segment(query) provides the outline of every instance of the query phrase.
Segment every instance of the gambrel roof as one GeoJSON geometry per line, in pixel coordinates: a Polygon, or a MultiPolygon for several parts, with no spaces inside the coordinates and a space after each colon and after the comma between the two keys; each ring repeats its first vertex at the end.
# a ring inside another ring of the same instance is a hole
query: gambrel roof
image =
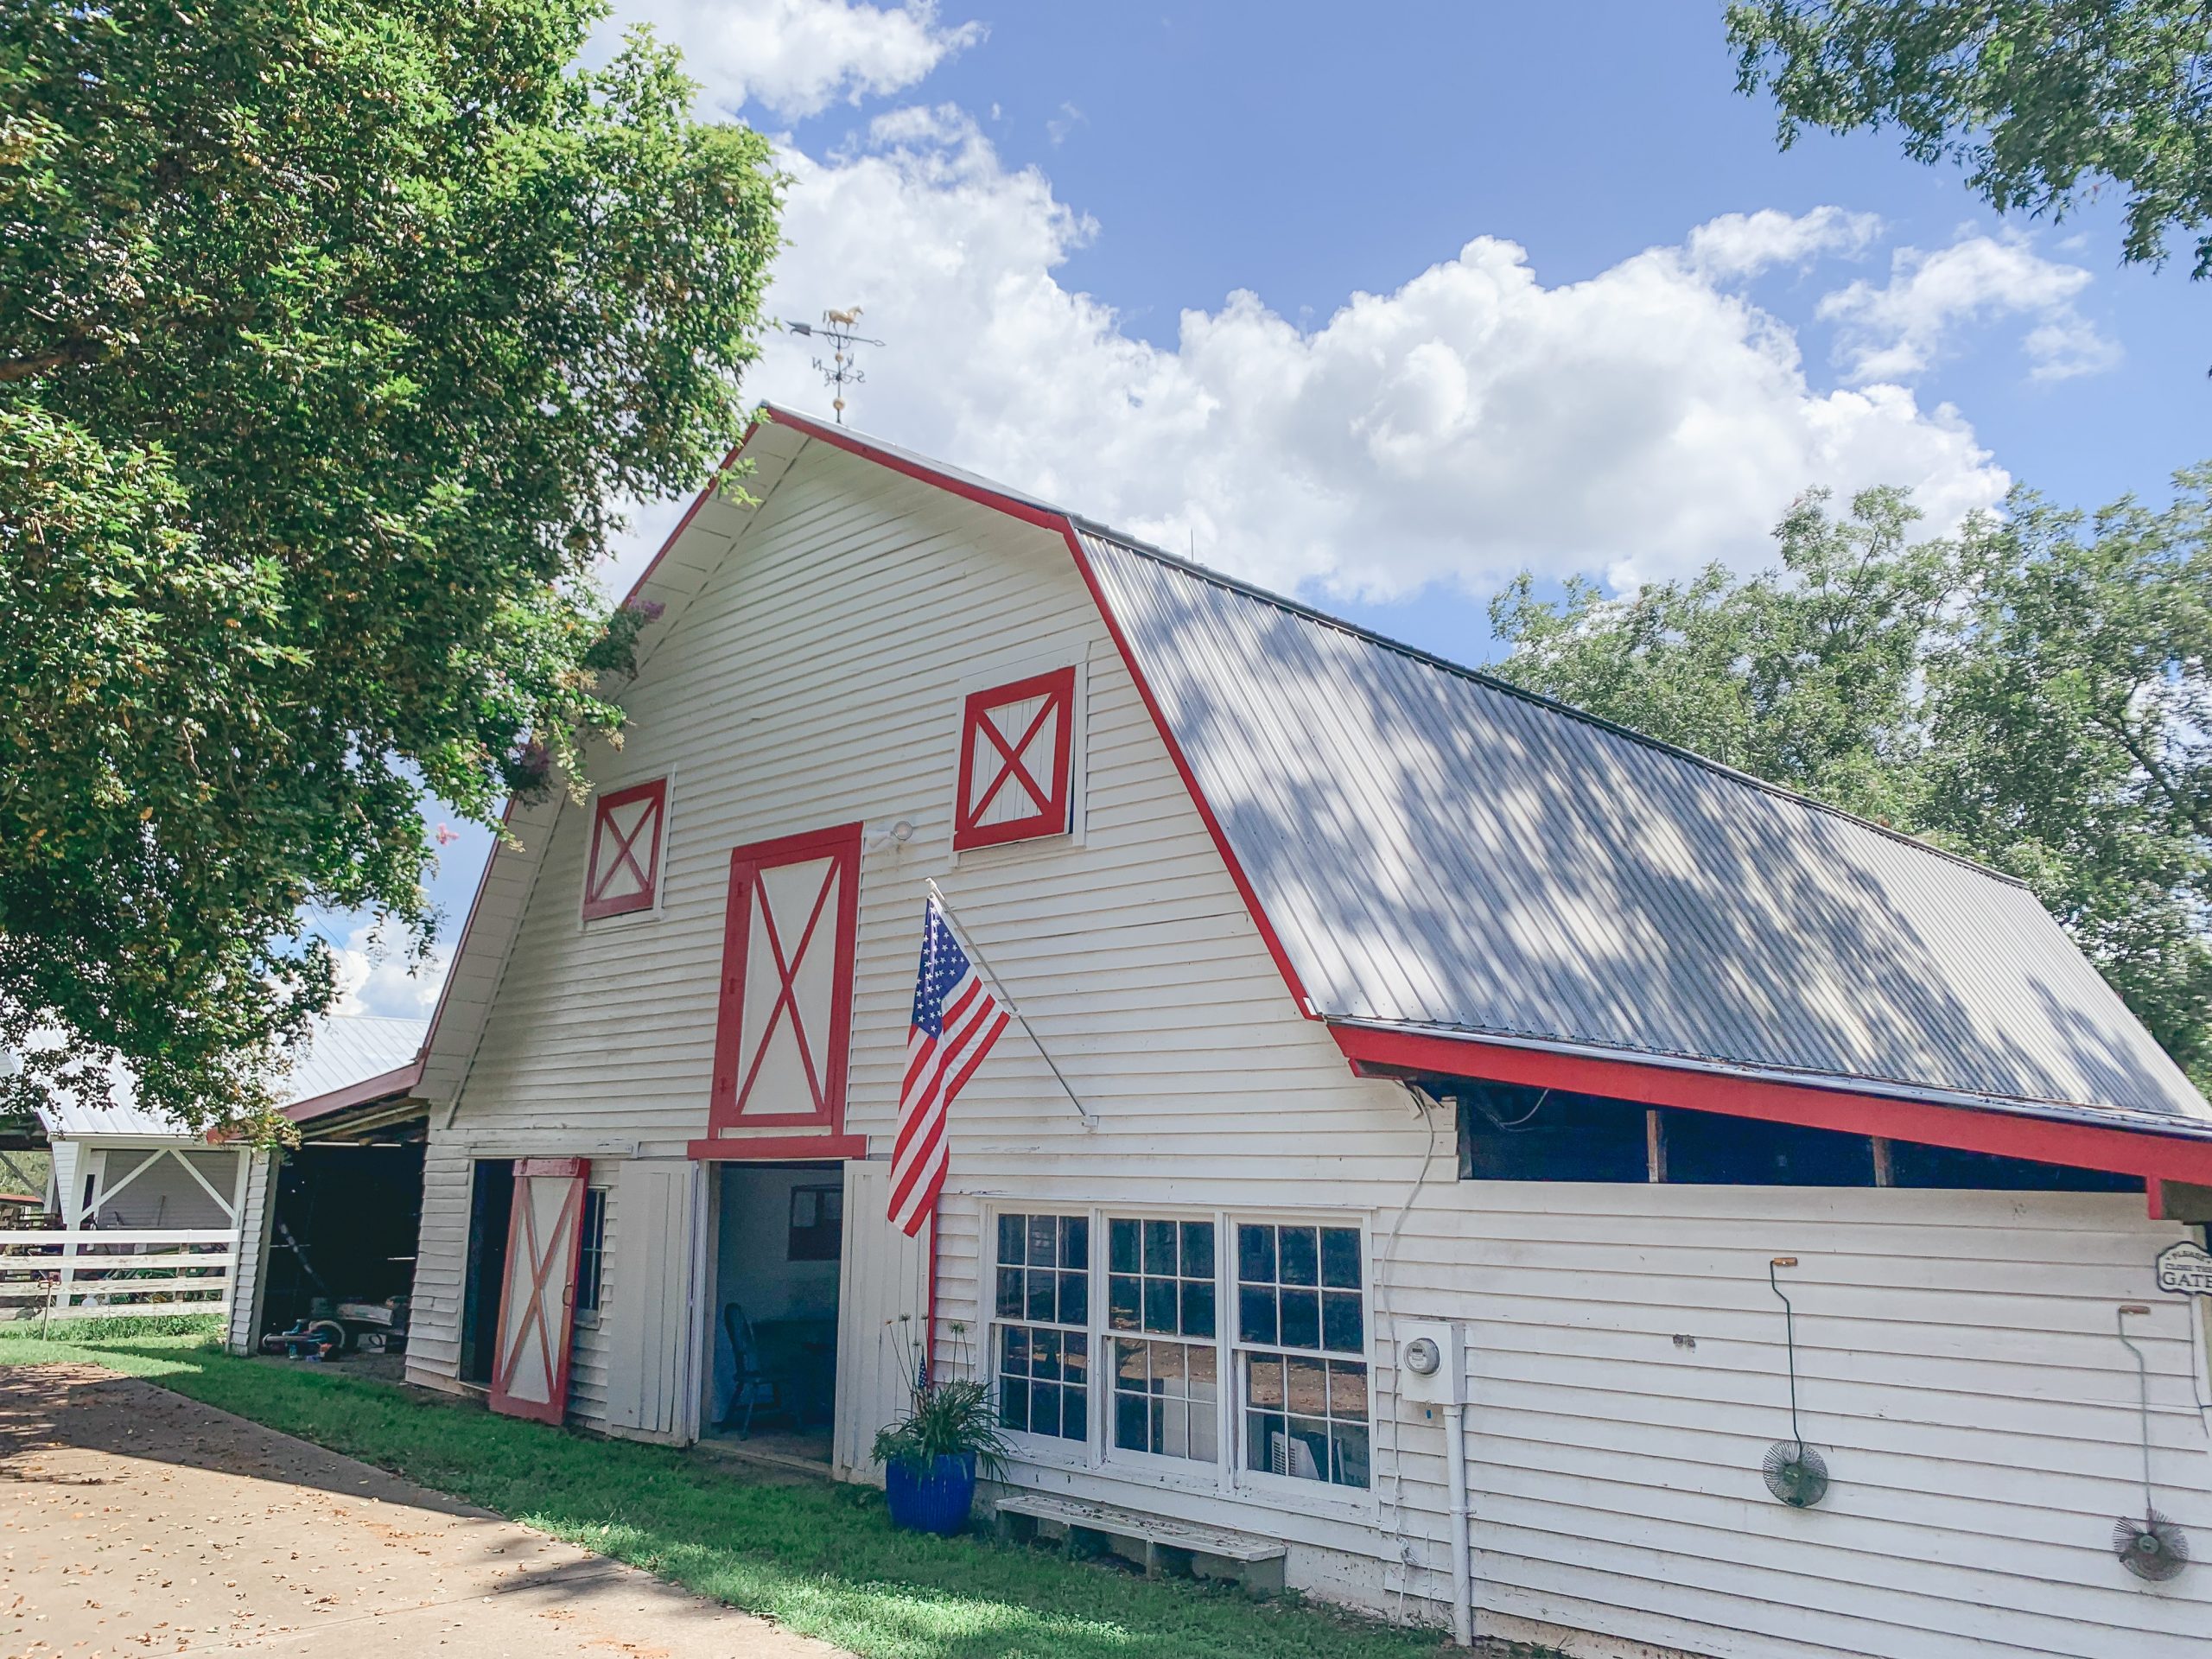
{"type": "MultiPolygon", "coordinates": [[[[764,496],[809,443],[826,443],[1040,527],[1065,541],[1292,994],[1362,1069],[1529,1079],[1669,1103],[1705,1107],[2212,1184],[2212,1109],[2024,887],[1924,844],[1138,543],[1033,498],[807,416],[776,410],[734,450],[756,467],[747,486],[764,496]],[[1532,1071],[1531,1054],[1586,1065],[1579,1073],[1532,1071]]],[[[425,1061],[425,1095],[450,1098],[480,1029],[529,881],[512,849],[496,854],[455,969],[425,1061]]],[[[729,513],[693,526],[707,492],[632,595],[679,609],[742,532],[729,513]]],[[[546,807],[523,811],[550,833],[546,807]]]]}

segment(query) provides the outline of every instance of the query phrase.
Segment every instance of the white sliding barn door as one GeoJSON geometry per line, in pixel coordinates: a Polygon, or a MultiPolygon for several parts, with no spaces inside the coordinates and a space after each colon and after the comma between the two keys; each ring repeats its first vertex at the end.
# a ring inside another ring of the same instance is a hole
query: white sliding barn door
{"type": "Polygon", "coordinates": [[[855,1160],[845,1163],[843,1262],[841,1292],[834,1463],[838,1476],[881,1482],[881,1471],[874,1467],[869,1452],[876,1431],[905,1413],[923,1340],[922,1326],[926,1300],[931,1227],[918,1240],[906,1237],[888,1220],[889,1166],[888,1163],[855,1160]]]}
{"type": "Polygon", "coordinates": [[[514,1168],[515,1189],[490,1405],[493,1411],[558,1425],[565,1415],[583,1197],[589,1174],[589,1160],[572,1157],[519,1160],[514,1168]]]}
{"type": "Polygon", "coordinates": [[[695,1211],[693,1185],[697,1166],[688,1160],[632,1160],[620,1164],[614,1191],[616,1242],[610,1281],[612,1304],[607,1314],[607,1417],[609,1431],[629,1437],[667,1440],[684,1439],[683,1402],[690,1375],[690,1281],[692,1268],[695,1211]]]}

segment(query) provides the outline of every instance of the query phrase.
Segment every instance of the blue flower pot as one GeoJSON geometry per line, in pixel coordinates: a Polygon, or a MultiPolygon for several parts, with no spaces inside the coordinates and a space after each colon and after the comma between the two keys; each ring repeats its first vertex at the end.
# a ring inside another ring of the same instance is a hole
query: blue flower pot
{"type": "Polygon", "coordinates": [[[970,1512],[976,1484],[976,1459],[972,1453],[963,1456],[940,1455],[931,1468],[920,1471],[896,1459],[887,1465],[887,1495],[891,1518],[896,1526],[944,1536],[954,1535],[965,1529],[970,1512]]]}

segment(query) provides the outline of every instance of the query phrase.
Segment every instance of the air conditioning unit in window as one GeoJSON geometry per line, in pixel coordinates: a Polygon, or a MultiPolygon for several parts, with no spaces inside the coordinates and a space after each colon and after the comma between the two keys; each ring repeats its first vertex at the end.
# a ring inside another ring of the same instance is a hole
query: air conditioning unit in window
{"type": "Polygon", "coordinates": [[[1466,1402],[1465,1330],[1461,1322],[1440,1320],[1394,1319],[1399,1397],[1410,1404],[1431,1407],[1457,1405],[1466,1402]]]}

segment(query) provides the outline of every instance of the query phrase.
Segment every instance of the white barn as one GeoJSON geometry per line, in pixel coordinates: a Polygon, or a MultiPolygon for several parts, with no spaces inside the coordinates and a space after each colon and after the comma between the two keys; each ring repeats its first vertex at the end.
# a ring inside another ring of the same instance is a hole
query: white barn
{"type": "Polygon", "coordinates": [[[988,1377],[1019,1453],[1006,1491],[1019,1507],[1173,1544],[1220,1529],[1317,1597],[1591,1655],[2179,1657],[2203,1652],[2212,1567],[2149,1583],[2114,1558],[2114,1520],[2143,1514],[2144,1435],[2158,1508],[2212,1548],[2211,1388],[2202,1300],[2162,1291],[2153,1263],[2212,1215],[2212,1112],[2023,888],[1923,846],[1148,550],[1037,500],[782,411],[740,446],[750,475],[695,503],[634,595],[651,607],[622,747],[594,756],[587,804],[519,806],[488,869],[423,1054],[392,1086],[428,1115],[410,1380],[488,1393],[499,1408],[671,1443],[741,1433],[868,1480],[869,1438],[900,1406],[934,1287],[938,1369],[988,1377]],[[1008,1033],[957,1101],[940,1218],[915,1244],[887,1226],[886,1173],[929,882],[1028,1024],[1008,1033]],[[1791,1430],[1791,1337],[1802,1427],[1833,1483],[1815,1508],[1776,1502],[1761,1461],[1791,1430]]]}

